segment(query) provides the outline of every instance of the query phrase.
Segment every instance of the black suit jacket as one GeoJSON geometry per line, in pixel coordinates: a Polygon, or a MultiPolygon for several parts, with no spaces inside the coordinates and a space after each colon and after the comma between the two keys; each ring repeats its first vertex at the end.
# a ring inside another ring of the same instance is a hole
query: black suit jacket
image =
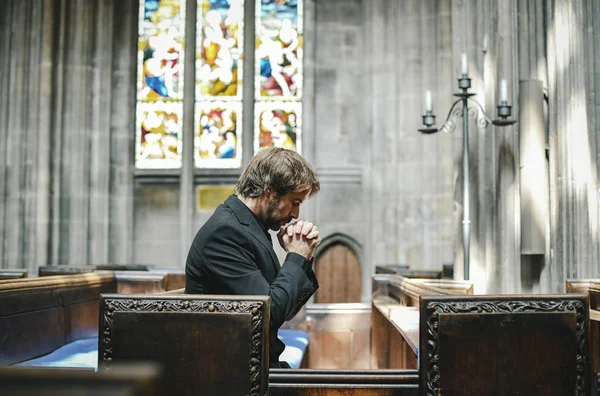
{"type": "Polygon", "coordinates": [[[280,265],[269,236],[263,229],[249,208],[233,194],[221,205],[200,229],[194,239],[186,261],[186,293],[199,294],[268,295],[270,299],[270,327],[269,358],[271,367],[280,367],[279,357],[286,346],[277,338],[277,331],[285,321],[291,319],[317,290],[318,284],[312,268],[312,261],[305,260],[303,256],[293,253],[288,253],[282,266],[280,265]]]}

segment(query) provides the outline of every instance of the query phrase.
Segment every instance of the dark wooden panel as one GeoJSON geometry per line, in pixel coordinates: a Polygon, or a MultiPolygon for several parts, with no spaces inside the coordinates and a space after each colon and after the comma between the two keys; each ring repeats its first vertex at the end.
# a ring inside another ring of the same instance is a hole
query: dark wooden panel
{"type": "Polygon", "coordinates": [[[168,388],[177,394],[204,393],[209,394],[247,394],[249,381],[248,358],[250,354],[251,316],[246,314],[205,314],[191,315],[183,313],[165,313],[146,312],[137,314],[117,313],[113,316],[112,358],[116,361],[139,360],[154,360],[158,355],[165,370],[168,388]],[[218,359],[222,364],[218,367],[202,364],[203,360],[209,360],[218,359]],[[244,376],[234,381],[229,377],[232,372],[244,376]],[[174,333],[180,337],[173,338],[174,333]],[[225,360],[222,355],[228,355],[225,360]],[[185,362],[183,368],[180,362],[185,362]]]}
{"type": "Polygon", "coordinates": [[[98,335],[98,310],[99,296],[102,291],[113,292],[117,289],[113,274],[78,274],[63,276],[51,276],[40,278],[29,278],[10,281],[3,281],[0,285],[0,364],[13,364],[44,355],[76,339],[93,337],[98,335]]]}
{"type": "Polygon", "coordinates": [[[8,365],[21,362],[33,358],[38,357],[53,351],[66,343],[66,328],[64,312],[61,307],[57,307],[35,312],[31,312],[0,317],[0,365],[8,365]]]}
{"type": "Polygon", "coordinates": [[[114,362],[123,362],[137,360],[151,360],[161,363],[165,370],[166,380],[165,385],[173,394],[192,395],[233,395],[240,394],[261,395],[267,390],[268,362],[268,339],[269,321],[268,298],[261,296],[233,296],[177,295],[162,294],[153,296],[112,294],[101,296],[100,308],[101,326],[101,340],[99,348],[99,368],[108,370],[114,362]]]}
{"type": "Polygon", "coordinates": [[[534,395],[564,395],[573,394],[576,387],[576,322],[574,313],[554,313],[541,315],[536,313],[504,314],[498,313],[494,315],[444,314],[439,317],[439,329],[440,387],[443,395],[489,394],[490,385],[479,378],[489,380],[490,373],[495,373],[492,381],[497,395],[511,394],[517,390],[523,394],[534,395]],[[519,375],[530,371],[532,375],[519,375]],[[536,368],[534,374],[532,367],[536,368]]]}
{"type": "Polygon", "coordinates": [[[0,284],[0,317],[18,313],[41,310],[55,307],[98,300],[100,293],[116,292],[116,283],[113,274],[80,274],[82,275],[52,276],[41,278],[30,278],[14,280],[9,284],[0,284]]]}
{"type": "Polygon", "coordinates": [[[99,324],[99,300],[76,304],[64,307],[69,322],[70,334],[69,332],[68,342],[71,342],[75,340],[96,337],[98,336],[99,324]]]}
{"type": "Polygon", "coordinates": [[[426,395],[464,395],[468,394],[503,395],[516,394],[547,395],[588,394],[590,387],[588,372],[588,305],[586,296],[576,295],[558,296],[485,296],[455,297],[423,296],[421,305],[420,364],[421,387],[426,395]]]}

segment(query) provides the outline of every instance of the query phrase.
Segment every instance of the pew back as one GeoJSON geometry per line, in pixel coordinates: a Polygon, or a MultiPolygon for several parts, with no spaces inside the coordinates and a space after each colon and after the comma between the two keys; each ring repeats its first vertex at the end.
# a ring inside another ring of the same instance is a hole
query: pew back
{"type": "Polygon", "coordinates": [[[588,394],[590,387],[588,371],[588,296],[575,294],[551,296],[422,296],[420,311],[420,376],[422,395],[459,395],[472,394],[501,395],[514,394],[547,395],[588,394]]]}
{"type": "Polygon", "coordinates": [[[28,272],[26,269],[0,269],[0,280],[17,279],[23,278],[27,278],[28,272]]]}
{"type": "Polygon", "coordinates": [[[126,294],[149,293],[157,293],[186,287],[185,286],[185,272],[183,268],[153,268],[143,265],[88,265],[82,266],[59,265],[55,266],[42,266],[38,268],[38,274],[40,277],[56,275],[68,275],[84,273],[99,272],[103,273],[110,272],[114,273],[117,279],[117,284],[118,292],[126,294]]]}
{"type": "Polygon", "coordinates": [[[236,296],[180,295],[163,293],[154,295],[135,295],[105,294],[100,297],[100,336],[98,358],[98,369],[109,369],[114,362],[147,360],[159,362],[165,369],[166,387],[175,394],[232,395],[237,394],[264,395],[268,390],[268,345],[269,317],[268,296],[236,296]]]}
{"type": "Polygon", "coordinates": [[[156,364],[146,363],[137,363],[133,365],[126,365],[112,371],[97,373],[92,370],[57,368],[9,367],[0,367],[0,387],[3,396],[36,396],[77,395],[110,396],[116,395],[123,396],[162,396],[164,392],[161,386],[161,369],[156,364]]]}
{"type": "Polygon", "coordinates": [[[20,279],[0,282],[0,333],[2,337],[2,348],[0,348],[0,365],[10,365],[38,357],[53,351],[68,343],[79,339],[96,337],[98,333],[98,303],[100,293],[113,292],[117,289],[113,274],[80,274],[76,275],[20,279]]]}
{"type": "Polygon", "coordinates": [[[97,271],[148,271],[149,269],[148,265],[134,264],[123,265],[111,264],[102,264],[98,265],[56,265],[42,266],[38,267],[38,276],[41,277],[45,276],[62,275],[94,272],[97,271]]]}

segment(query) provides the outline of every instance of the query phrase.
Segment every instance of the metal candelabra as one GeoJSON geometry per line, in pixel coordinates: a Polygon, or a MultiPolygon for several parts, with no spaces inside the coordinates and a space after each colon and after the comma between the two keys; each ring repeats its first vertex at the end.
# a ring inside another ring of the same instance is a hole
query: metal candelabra
{"type": "MultiPolygon", "coordinates": [[[[474,114],[477,118],[477,124],[481,127],[487,127],[490,123],[502,127],[514,124],[517,121],[509,119],[512,107],[508,104],[506,96],[506,80],[502,80],[501,85],[501,98],[500,103],[497,107],[498,118],[492,121],[486,114],[481,104],[476,100],[471,97],[476,94],[468,92],[471,85],[471,80],[465,70],[466,66],[463,66],[463,71],[462,77],[458,79],[458,86],[463,92],[453,94],[460,99],[454,102],[449,111],[446,120],[440,129],[434,128],[435,120],[435,116],[432,109],[430,94],[428,91],[427,96],[426,113],[422,116],[425,127],[418,130],[424,134],[432,134],[440,131],[451,132],[455,127],[455,119],[462,115],[463,121],[463,216],[462,224],[464,256],[464,279],[469,281],[470,261],[470,244],[469,191],[469,110],[474,110],[474,114]],[[469,102],[476,106],[469,109],[469,102]],[[462,110],[456,106],[462,102],[462,110]]],[[[463,65],[465,61],[463,58],[463,65]]]]}

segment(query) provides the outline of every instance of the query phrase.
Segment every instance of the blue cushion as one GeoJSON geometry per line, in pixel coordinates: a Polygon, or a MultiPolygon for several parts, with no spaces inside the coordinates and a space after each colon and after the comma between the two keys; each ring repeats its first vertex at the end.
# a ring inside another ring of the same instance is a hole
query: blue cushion
{"type": "Polygon", "coordinates": [[[46,355],[17,364],[14,366],[54,367],[63,367],[90,368],[97,369],[98,353],[98,337],[94,338],[78,340],[65,345],[58,349],[46,355]]]}
{"type": "Polygon", "coordinates": [[[285,361],[293,368],[299,368],[304,354],[308,345],[309,336],[306,332],[298,330],[280,329],[278,332],[278,338],[285,344],[285,348],[283,352],[280,356],[280,361],[285,361]]]}

